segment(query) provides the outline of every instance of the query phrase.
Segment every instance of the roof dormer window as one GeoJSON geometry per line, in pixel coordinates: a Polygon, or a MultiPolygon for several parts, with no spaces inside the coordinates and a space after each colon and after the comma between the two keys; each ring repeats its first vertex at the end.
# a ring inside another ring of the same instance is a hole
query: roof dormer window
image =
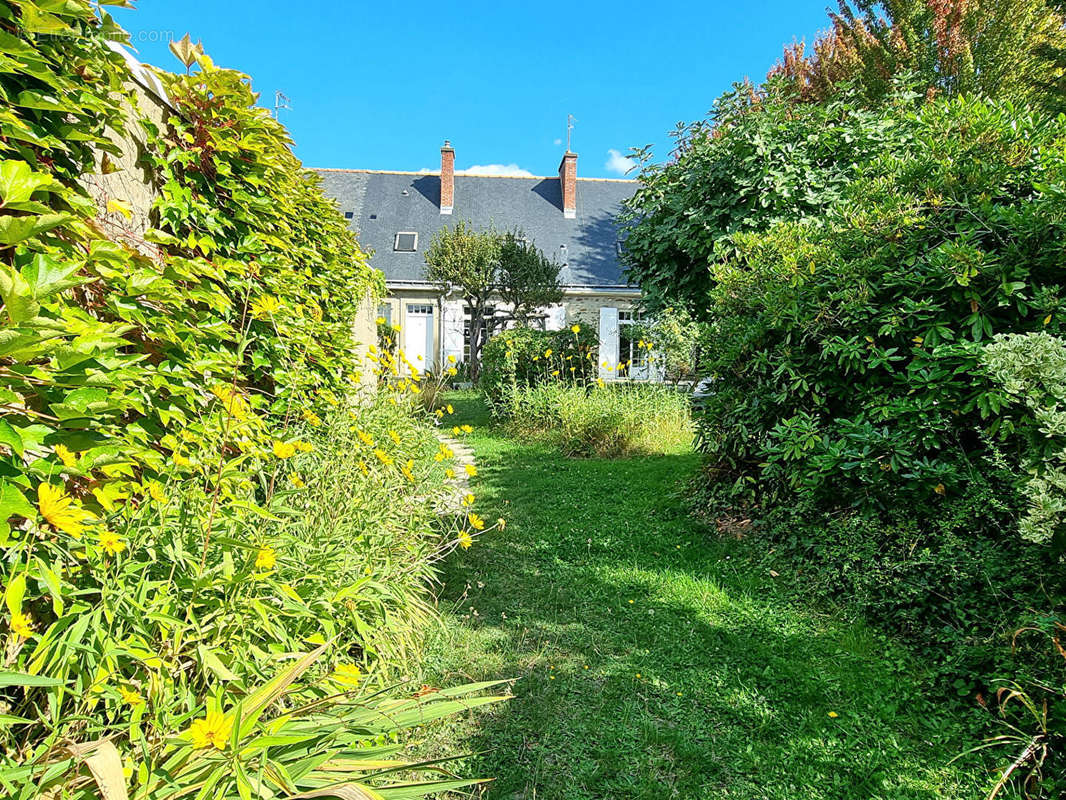
{"type": "Polygon", "coordinates": [[[415,252],[417,249],[417,244],[418,236],[417,232],[399,232],[395,234],[394,251],[401,252],[415,252]]]}

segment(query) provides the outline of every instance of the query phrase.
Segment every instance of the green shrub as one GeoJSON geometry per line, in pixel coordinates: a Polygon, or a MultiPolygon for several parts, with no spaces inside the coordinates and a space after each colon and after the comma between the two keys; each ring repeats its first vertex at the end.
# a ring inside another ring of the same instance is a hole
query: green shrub
{"type": "MultiPolygon", "coordinates": [[[[653,171],[626,247],[658,290],[696,306],[710,328],[702,361],[716,379],[696,423],[709,463],[706,508],[715,519],[750,519],[767,548],[792,557],[814,585],[858,608],[883,625],[908,633],[912,644],[935,659],[943,676],[969,690],[1008,673],[1010,633],[1039,610],[1060,606],[1066,586],[1054,553],[1019,537],[1030,470],[1042,465],[1044,511],[1056,515],[1046,454],[1057,445],[988,367],[986,346],[999,334],[1064,333],[1063,258],[1066,245],[1066,121],[975,97],[919,103],[904,92],[874,112],[844,98],[818,107],[782,103],[770,93],[719,122],[714,136],[694,136],[673,164],[653,171]],[[740,194],[711,191],[737,169],[740,194]],[[774,184],[766,202],[750,202],[762,183],[774,184]],[[655,254],[669,231],[677,235],[674,249],[655,254]],[[745,162],[741,156],[761,147],[767,158],[745,162]],[[686,283],[676,277],[679,269],[694,273],[686,283]]],[[[1045,393],[1041,409],[1055,408],[1045,393]]]]}
{"type": "Polygon", "coordinates": [[[998,336],[983,352],[983,363],[1010,398],[1029,412],[1001,427],[1009,439],[1019,438],[1022,442],[1022,474],[1021,489],[1028,502],[1028,509],[1020,523],[1021,534],[1028,540],[1039,543],[1052,543],[1056,552],[1066,551],[1066,340],[1042,333],[998,336]]]}
{"type": "Polygon", "coordinates": [[[496,416],[505,413],[509,395],[517,387],[532,386],[542,382],[553,381],[583,386],[594,380],[598,372],[598,334],[588,326],[577,324],[563,330],[546,332],[524,327],[518,327],[499,334],[487,343],[483,351],[479,386],[496,416]]]}
{"type": "Polygon", "coordinates": [[[510,394],[506,415],[509,427],[520,436],[546,438],[569,455],[610,457],[673,452],[688,445],[692,439],[687,395],[662,386],[651,384],[612,384],[584,387],[562,382],[546,382],[538,385],[521,387],[510,394]]]}
{"type": "Polygon", "coordinates": [[[123,33],[88,1],[24,2],[4,6],[6,112],[0,119],[0,298],[0,492],[5,671],[0,674],[0,784],[6,796],[120,797],[129,785],[137,798],[285,796],[344,784],[380,786],[383,797],[409,797],[465,782],[419,783],[399,789],[380,758],[402,749],[397,732],[494,696],[449,700],[487,687],[416,691],[397,683],[427,613],[433,561],[485,528],[480,517],[437,516],[449,458],[415,408],[418,376],[386,381],[382,394],[351,407],[346,397],[365,382],[350,330],[359,308],[383,284],[337,211],[293,155],[288,134],[257,102],[245,75],[218,69],[189,43],[177,47],[196,69],[186,76],[160,75],[178,112],[160,126],[125,100],[125,61],[103,44],[123,33]],[[157,246],[152,259],[109,237],[97,217],[131,215],[125,197],[98,209],[81,184],[82,176],[113,167],[108,129],[146,139],[143,164],[160,193],[144,243],[157,246]]]}

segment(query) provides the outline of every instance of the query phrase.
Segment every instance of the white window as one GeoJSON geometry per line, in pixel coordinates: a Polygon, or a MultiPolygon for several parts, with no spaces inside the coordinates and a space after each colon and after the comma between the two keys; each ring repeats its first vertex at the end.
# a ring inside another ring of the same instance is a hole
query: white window
{"type": "Polygon", "coordinates": [[[636,368],[643,368],[646,364],[647,350],[640,345],[641,339],[634,334],[632,326],[640,322],[642,318],[640,311],[626,310],[618,310],[619,339],[619,364],[626,364],[630,373],[636,368]]]}
{"type": "Polygon", "coordinates": [[[399,232],[395,234],[394,251],[403,252],[415,252],[417,249],[418,236],[417,232],[399,232]]]}

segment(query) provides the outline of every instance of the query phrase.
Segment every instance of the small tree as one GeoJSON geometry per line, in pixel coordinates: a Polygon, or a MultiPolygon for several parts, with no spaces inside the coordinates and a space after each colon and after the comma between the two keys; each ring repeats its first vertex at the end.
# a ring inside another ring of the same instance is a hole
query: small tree
{"type": "Polygon", "coordinates": [[[471,311],[469,342],[470,355],[469,364],[471,379],[477,381],[481,349],[491,334],[494,324],[487,319],[489,302],[496,287],[499,264],[500,238],[494,231],[476,232],[468,222],[459,222],[453,229],[443,228],[437,232],[425,254],[427,268],[426,275],[429,280],[458,287],[471,311]]]}
{"type": "Polygon", "coordinates": [[[512,306],[515,319],[521,324],[526,325],[530,316],[539,308],[561,302],[563,292],[559,282],[560,264],[550,259],[540,250],[527,240],[523,232],[518,230],[502,235],[500,242],[498,292],[502,300],[512,306]]]}

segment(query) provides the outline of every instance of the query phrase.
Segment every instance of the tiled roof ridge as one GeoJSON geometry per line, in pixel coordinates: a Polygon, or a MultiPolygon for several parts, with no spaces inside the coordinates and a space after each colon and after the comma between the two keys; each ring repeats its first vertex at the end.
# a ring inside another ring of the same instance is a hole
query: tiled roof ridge
{"type": "MultiPolygon", "coordinates": [[[[313,167],[306,167],[309,171],[360,174],[379,174],[439,177],[440,172],[405,171],[397,170],[359,169],[313,167]]],[[[518,179],[537,180],[559,180],[558,175],[541,176],[535,175],[494,175],[468,174],[458,169],[454,175],[458,178],[518,179]]],[[[635,183],[637,179],[629,178],[609,178],[587,177],[578,176],[577,181],[635,183]]]]}

